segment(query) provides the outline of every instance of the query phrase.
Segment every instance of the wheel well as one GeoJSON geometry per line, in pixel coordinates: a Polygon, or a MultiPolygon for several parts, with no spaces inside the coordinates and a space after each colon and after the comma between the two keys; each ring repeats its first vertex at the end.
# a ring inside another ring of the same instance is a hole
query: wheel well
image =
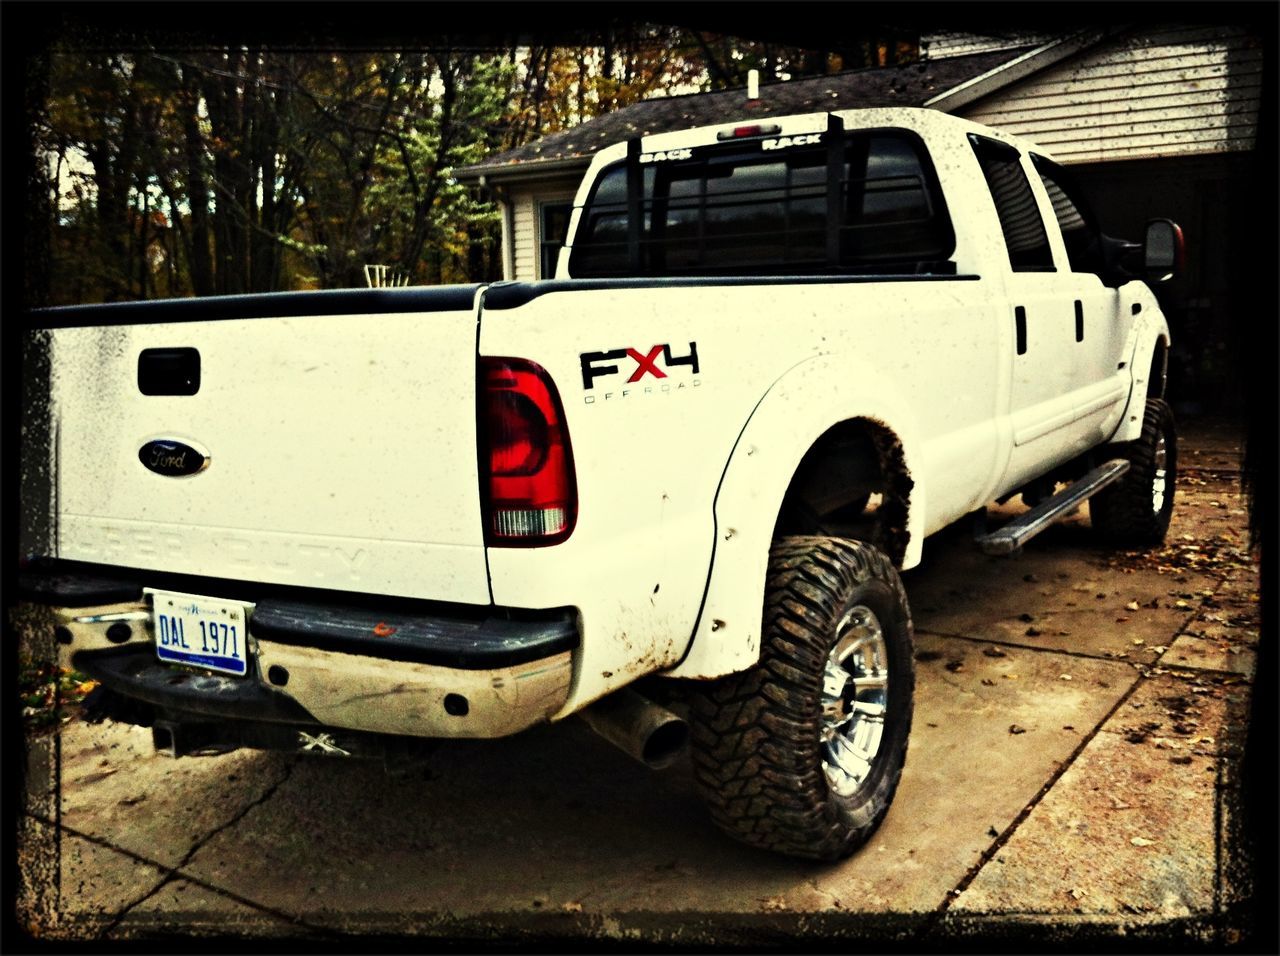
{"type": "Polygon", "coordinates": [[[906,466],[901,441],[888,427],[871,419],[857,418],[838,423],[822,435],[801,460],[787,490],[775,524],[774,537],[797,534],[826,534],[866,541],[883,550],[897,567],[903,563],[909,538],[907,525],[913,481],[906,466]]]}

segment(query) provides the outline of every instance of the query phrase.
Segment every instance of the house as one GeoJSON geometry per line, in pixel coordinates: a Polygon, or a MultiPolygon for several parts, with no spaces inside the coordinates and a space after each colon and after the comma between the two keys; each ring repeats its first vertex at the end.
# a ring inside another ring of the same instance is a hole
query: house
{"type": "Polygon", "coordinates": [[[1188,404],[1193,400],[1216,408],[1238,401],[1238,384],[1228,372],[1229,332],[1241,275],[1251,186],[1260,173],[1254,154],[1263,79],[1262,37],[1255,26],[1168,26],[1087,30],[1060,36],[1018,32],[1000,38],[943,33],[921,39],[922,61],[913,64],[865,69],[762,85],[755,101],[741,89],[654,99],[638,103],[457,171],[458,179],[484,186],[503,208],[504,278],[526,280],[551,277],[575,192],[595,149],[635,136],[721,122],[840,108],[919,105],[948,112],[1028,138],[1073,168],[1108,234],[1140,239],[1146,218],[1159,214],[1181,224],[1191,250],[1186,274],[1161,289],[1176,341],[1187,334],[1198,348],[1179,352],[1186,366],[1170,370],[1188,404]]]}

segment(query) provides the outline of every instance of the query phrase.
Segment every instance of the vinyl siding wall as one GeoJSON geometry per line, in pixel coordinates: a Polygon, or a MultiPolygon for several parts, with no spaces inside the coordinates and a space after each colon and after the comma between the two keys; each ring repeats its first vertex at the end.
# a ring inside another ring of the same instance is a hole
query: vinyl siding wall
{"type": "Polygon", "coordinates": [[[958,111],[966,118],[1029,138],[1067,163],[1179,156],[1252,149],[1255,141],[1263,57],[1258,39],[1240,29],[1168,27],[1144,30],[1140,35],[1107,42],[958,111]]]}
{"type": "Polygon", "coordinates": [[[1049,41],[1053,36],[1046,33],[1022,31],[1008,33],[998,37],[966,33],[936,33],[922,36],[920,42],[922,54],[926,54],[929,61],[971,54],[1038,45],[1049,41]]]}
{"type": "Polygon", "coordinates": [[[536,278],[537,260],[537,236],[535,193],[527,190],[519,191],[512,189],[513,210],[514,274],[511,278],[518,281],[532,280],[536,278]]]}

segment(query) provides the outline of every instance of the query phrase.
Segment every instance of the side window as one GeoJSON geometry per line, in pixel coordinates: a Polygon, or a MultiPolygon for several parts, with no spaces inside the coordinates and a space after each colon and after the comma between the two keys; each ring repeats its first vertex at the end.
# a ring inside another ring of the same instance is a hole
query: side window
{"type": "Polygon", "coordinates": [[[1021,165],[1019,152],[1011,146],[971,134],[970,139],[995,203],[1013,271],[1054,271],[1052,256],[1043,221],[1029,182],[1021,165]]]}
{"type": "Polygon", "coordinates": [[[540,265],[539,278],[546,279],[554,277],[559,252],[565,241],[571,210],[571,203],[566,201],[544,202],[539,206],[539,235],[540,265]]]}
{"type": "Polygon", "coordinates": [[[1064,170],[1047,160],[1033,154],[1032,161],[1050,198],[1073,272],[1100,274],[1103,268],[1101,250],[1096,223],[1089,206],[1064,170]]]}

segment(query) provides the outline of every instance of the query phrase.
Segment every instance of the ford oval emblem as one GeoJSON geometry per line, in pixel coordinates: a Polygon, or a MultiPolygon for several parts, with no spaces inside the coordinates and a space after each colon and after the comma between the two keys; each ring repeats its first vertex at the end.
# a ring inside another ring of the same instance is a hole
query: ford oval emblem
{"type": "Polygon", "coordinates": [[[146,442],[139,451],[139,459],[146,468],[157,474],[170,477],[185,477],[194,475],[207,468],[211,460],[208,454],[186,443],[172,439],[157,439],[146,442]]]}

